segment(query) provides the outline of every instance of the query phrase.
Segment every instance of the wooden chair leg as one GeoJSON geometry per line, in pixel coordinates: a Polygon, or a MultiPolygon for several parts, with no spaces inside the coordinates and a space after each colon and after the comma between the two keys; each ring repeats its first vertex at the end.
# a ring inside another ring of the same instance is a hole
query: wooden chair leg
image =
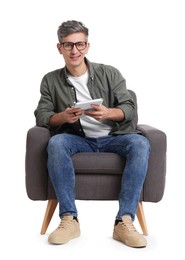
{"type": "Polygon", "coordinates": [[[55,210],[58,203],[58,201],[53,199],[54,200],[48,200],[47,208],[46,209],[44,219],[42,225],[41,232],[39,233],[43,235],[44,234],[45,234],[50,222],[55,210]]]}
{"type": "Polygon", "coordinates": [[[145,218],[143,206],[142,202],[140,202],[139,201],[137,210],[136,214],[140,225],[144,235],[148,235],[148,231],[145,218]]]}

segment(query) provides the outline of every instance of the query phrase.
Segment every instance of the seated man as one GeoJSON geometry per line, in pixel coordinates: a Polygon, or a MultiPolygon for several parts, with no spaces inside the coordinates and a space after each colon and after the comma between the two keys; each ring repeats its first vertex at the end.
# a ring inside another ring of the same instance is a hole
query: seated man
{"type": "Polygon", "coordinates": [[[131,247],[145,247],[147,243],[146,239],[134,227],[133,222],[135,218],[136,212],[147,170],[150,151],[150,146],[148,140],[137,130],[134,123],[135,109],[135,105],[127,89],[125,80],[119,71],[115,67],[90,62],[85,56],[88,52],[90,45],[88,41],[88,29],[80,22],[72,20],[72,21],[63,22],[58,29],[58,38],[59,42],[57,46],[59,53],[63,56],[65,63],[65,67],[48,73],[43,77],[41,84],[41,96],[35,112],[37,126],[47,127],[51,130],[52,136],[49,141],[47,149],[48,155],[48,170],[59,204],[59,216],[61,220],[58,228],[49,235],[48,242],[54,244],[64,244],[72,239],[80,236],[80,227],[78,217],[78,212],[75,203],[75,173],[71,157],[76,153],[83,152],[110,152],[116,153],[126,158],[126,164],[122,178],[121,188],[119,198],[119,209],[115,217],[115,221],[113,233],[113,238],[131,247]],[[84,110],[80,108],[75,108],[74,105],[77,101],[84,101],[100,98],[104,100],[102,105],[92,104],[92,109],[84,110]]]}

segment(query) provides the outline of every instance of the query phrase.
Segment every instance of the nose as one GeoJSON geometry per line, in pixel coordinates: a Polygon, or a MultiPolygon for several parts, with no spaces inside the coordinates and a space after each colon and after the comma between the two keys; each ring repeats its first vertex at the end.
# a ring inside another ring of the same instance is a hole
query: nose
{"type": "Polygon", "coordinates": [[[78,51],[78,50],[75,44],[74,44],[71,50],[71,52],[73,52],[74,53],[78,51]]]}

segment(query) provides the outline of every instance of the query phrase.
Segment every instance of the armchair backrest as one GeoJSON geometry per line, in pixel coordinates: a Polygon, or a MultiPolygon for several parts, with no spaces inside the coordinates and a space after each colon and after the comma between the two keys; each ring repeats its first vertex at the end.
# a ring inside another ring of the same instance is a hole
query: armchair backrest
{"type": "Polygon", "coordinates": [[[137,97],[135,92],[129,89],[130,90],[128,90],[132,97],[135,104],[135,109],[136,107],[135,112],[134,124],[137,126],[138,120],[138,108],[137,101],[137,97]]]}

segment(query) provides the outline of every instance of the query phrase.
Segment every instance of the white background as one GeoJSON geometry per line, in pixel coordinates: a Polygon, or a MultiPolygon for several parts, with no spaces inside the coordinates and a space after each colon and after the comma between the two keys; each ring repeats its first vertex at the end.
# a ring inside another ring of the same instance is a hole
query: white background
{"type": "Polygon", "coordinates": [[[154,259],[168,253],[172,258],[185,255],[183,250],[184,240],[183,236],[185,231],[183,223],[184,199],[184,185],[183,181],[184,169],[184,92],[185,80],[184,76],[185,60],[185,9],[183,0],[117,0],[113,1],[71,0],[16,0],[2,0],[0,4],[0,32],[1,100],[0,104],[1,112],[1,160],[0,167],[1,177],[0,192],[1,199],[0,232],[1,246],[0,259],[17,259],[22,257],[26,259],[61,259],[65,257],[69,259],[90,259],[127,257],[141,259],[154,259]],[[45,208],[47,202],[34,202],[28,199],[25,188],[25,143],[27,130],[35,124],[33,112],[37,105],[39,95],[40,82],[44,74],[52,70],[63,67],[64,63],[56,48],[57,38],[56,32],[59,25],[70,18],[82,21],[89,29],[91,47],[87,56],[92,61],[113,65],[119,69],[127,81],[127,87],[137,92],[139,109],[139,123],[149,124],[162,130],[167,134],[168,142],[166,187],[163,199],[158,204],[146,203],[144,207],[149,231],[148,248],[140,250],[129,248],[111,239],[114,219],[117,209],[117,202],[95,202],[77,201],[82,232],[82,236],[63,246],[52,246],[47,244],[47,235],[59,225],[58,209],[55,213],[46,235],[42,236],[39,233],[45,208]]]}

